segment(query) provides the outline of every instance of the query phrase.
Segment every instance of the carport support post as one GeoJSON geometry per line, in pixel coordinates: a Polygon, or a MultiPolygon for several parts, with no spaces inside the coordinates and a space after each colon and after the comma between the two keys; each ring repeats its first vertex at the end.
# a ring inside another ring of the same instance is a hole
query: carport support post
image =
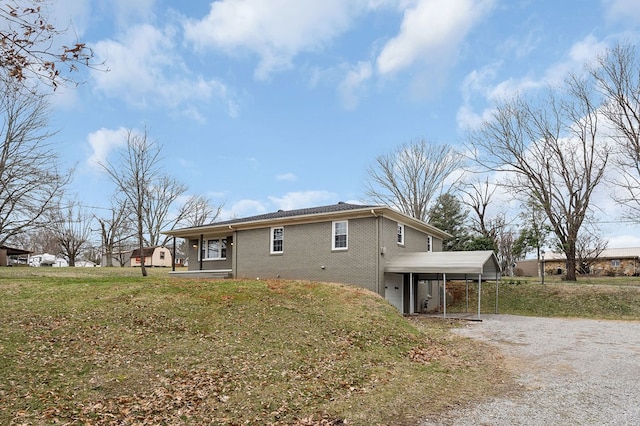
{"type": "Polygon", "coordinates": [[[446,318],[446,308],[447,304],[446,291],[446,273],[443,273],[443,303],[444,307],[443,314],[443,318],[446,318]]]}
{"type": "Polygon", "coordinates": [[[415,302],[414,288],[413,273],[410,273],[410,284],[409,282],[410,288],[410,301],[409,314],[414,314],[415,312],[414,308],[415,302]]]}
{"type": "Polygon", "coordinates": [[[481,307],[481,288],[482,274],[479,274],[478,281],[478,300],[477,315],[478,319],[480,319],[481,307]]]}

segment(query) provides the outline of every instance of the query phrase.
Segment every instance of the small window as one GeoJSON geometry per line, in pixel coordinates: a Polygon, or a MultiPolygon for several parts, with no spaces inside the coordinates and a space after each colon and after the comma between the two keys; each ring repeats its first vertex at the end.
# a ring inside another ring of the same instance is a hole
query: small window
{"type": "Polygon", "coordinates": [[[227,240],[223,238],[224,239],[210,239],[206,241],[205,246],[205,259],[219,259],[221,260],[226,259],[226,248],[227,240]]]}
{"type": "Polygon", "coordinates": [[[397,243],[400,245],[404,245],[404,225],[399,223],[397,225],[397,243]]]}
{"type": "Polygon", "coordinates": [[[427,252],[432,252],[433,250],[433,241],[432,236],[428,235],[427,238],[427,252]]]}
{"type": "Polygon", "coordinates": [[[332,249],[337,250],[346,250],[348,247],[348,221],[337,221],[333,222],[332,235],[332,249]]]}
{"type": "Polygon", "coordinates": [[[283,253],[283,245],[284,227],[277,227],[275,228],[271,228],[271,253],[283,253]]]}
{"type": "Polygon", "coordinates": [[[619,259],[615,259],[611,261],[611,266],[614,268],[619,268],[621,263],[619,259]]]}
{"type": "Polygon", "coordinates": [[[165,252],[163,251],[162,250],[159,254],[159,258],[162,260],[166,259],[165,258],[165,252]]]}

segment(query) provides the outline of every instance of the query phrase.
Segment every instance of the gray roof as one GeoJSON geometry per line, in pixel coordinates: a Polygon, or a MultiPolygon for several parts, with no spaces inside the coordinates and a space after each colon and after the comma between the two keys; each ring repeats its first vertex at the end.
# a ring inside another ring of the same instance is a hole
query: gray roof
{"type": "Polygon", "coordinates": [[[215,222],[209,225],[230,225],[234,224],[277,219],[318,214],[329,213],[353,210],[380,207],[376,205],[357,205],[340,202],[336,204],[316,207],[288,210],[279,210],[275,212],[258,215],[242,218],[233,219],[219,222],[215,222]]]}
{"type": "Polygon", "coordinates": [[[464,251],[442,252],[416,252],[399,254],[385,263],[385,272],[398,273],[441,274],[447,274],[447,279],[461,279],[468,278],[472,279],[480,276],[484,279],[494,280],[500,277],[500,266],[494,251],[464,251]]]}
{"type": "Polygon", "coordinates": [[[407,225],[431,234],[442,239],[451,237],[451,235],[433,226],[386,206],[376,205],[363,205],[340,202],[330,205],[292,210],[279,210],[275,212],[211,223],[204,225],[166,231],[162,233],[178,237],[187,238],[207,232],[212,233],[228,232],[232,228],[236,230],[247,229],[286,224],[320,221],[331,219],[346,219],[358,217],[365,215],[383,215],[388,218],[393,218],[407,225]]]}

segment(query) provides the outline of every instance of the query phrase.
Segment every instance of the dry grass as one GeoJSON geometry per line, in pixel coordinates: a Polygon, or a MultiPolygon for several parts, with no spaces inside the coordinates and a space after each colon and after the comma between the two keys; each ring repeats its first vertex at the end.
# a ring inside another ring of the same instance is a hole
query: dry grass
{"type": "MultiPolygon", "coordinates": [[[[640,320],[640,278],[634,277],[582,278],[573,283],[560,280],[557,276],[546,279],[544,286],[537,280],[512,279],[504,278],[499,286],[498,303],[498,313],[534,316],[592,318],[618,320],[640,320]]],[[[495,313],[496,288],[494,283],[488,282],[482,284],[481,313],[495,313]]],[[[452,312],[461,312],[465,310],[465,284],[461,283],[447,284],[452,296],[452,304],[447,308],[452,312]]],[[[477,308],[477,283],[470,284],[469,300],[470,310],[475,312],[477,308]]]]}
{"type": "Polygon", "coordinates": [[[139,277],[139,270],[115,268],[89,269],[4,268],[0,277],[0,424],[225,424],[290,424],[411,425],[442,410],[505,391],[510,382],[499,355],[483,344],[454,336],[448,330],[457,324],[422,318],[405,319],[381,298],[362,289],[340,285],[283,281],[224,281],[171,279],[165,270],[151,270],[148,278],[139,277]]]}

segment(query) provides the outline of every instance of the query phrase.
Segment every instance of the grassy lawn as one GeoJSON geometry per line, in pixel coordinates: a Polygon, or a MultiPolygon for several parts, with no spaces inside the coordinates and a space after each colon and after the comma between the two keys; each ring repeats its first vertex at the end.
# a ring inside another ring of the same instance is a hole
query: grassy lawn
{"type": "Polygon", "coordinates": [[[163,269],[150,269],[150,276],[143,279],[137,269],[107,268],[1,268],[0,273],[0,424],[198,424],[241,425],[293,424],[410,425],[450,407],[507,391],[511,377],[498,354],[486,345],[458,337],[447,331],[456,324],[416,317],[408,321],[380,297],[359,288],[309,282],[174,279],[163,269]]]}
{"type": "MultiPolygon", "coordinates": [[[[498,312],[504,314],[555,317],[573,317],[618,320],[640,320],[640,277],[580,277],[577,282],[571,283],[562,280],[557,276],[545,277],[544,286],[538,279],[513,277],[504,277],[498,287],[498,312]]],[[[451,312],[466,312],[466,292],[465,283],[458,282],[446,285],[452,302],[446,309],[451,312]]],[[[496,283],[487,282],[482,284],[481,313],[494,313],[496,308],[496,283]]],[[[477,282],[469,282],[469,312],[477,313],[477,282]]]]}

